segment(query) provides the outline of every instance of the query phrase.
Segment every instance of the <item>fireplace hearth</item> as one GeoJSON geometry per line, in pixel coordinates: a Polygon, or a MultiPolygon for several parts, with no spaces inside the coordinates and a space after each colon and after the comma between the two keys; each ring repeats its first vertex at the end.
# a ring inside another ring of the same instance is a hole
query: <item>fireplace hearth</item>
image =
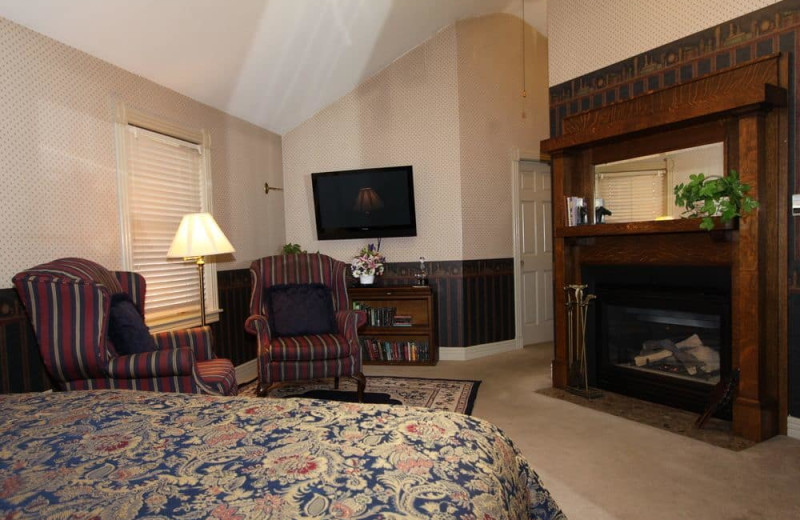
{"type": "MultiPolygon", "coordinates": [[[[718,267],[674,266],[590,266],[583,269],[583,280],[590,285],[588,291],[597,296],[587,324],[587,350],[589,354],[590,382],[599,388],[699,413],[704,410],[714,386],[729,375],[731,368],[731,346],[729,269],[718,267]]],[[[722,410],[718,416],[730,419],[730,410],[722,410]]]]}

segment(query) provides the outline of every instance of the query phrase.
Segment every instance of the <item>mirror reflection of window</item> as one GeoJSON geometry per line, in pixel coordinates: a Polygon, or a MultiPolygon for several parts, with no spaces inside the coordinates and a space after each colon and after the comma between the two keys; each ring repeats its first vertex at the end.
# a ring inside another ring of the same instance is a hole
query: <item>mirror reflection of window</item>
{"type": "Polygon", "coordinates": [[[701,146],[595,165],[595,199],[603,199],[604,205],[612,214],[604,217],[606,223],[645,221],[679,218],[684,209],[674,205],[674,185],[688,182],[690,174],[703,173],[707,176],[722,176],[724,169],[724,148],[721,142],[701,146]]]}

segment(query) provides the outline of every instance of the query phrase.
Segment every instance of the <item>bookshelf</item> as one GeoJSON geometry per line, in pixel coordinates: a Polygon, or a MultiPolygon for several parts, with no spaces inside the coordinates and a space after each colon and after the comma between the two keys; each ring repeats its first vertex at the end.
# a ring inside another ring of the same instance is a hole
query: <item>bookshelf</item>
{"type": "Polygon", "coordinates": [[[415,365],[435,365],[438,361],[438,347],[435,324],[433,294],[429,286],[398,286],[396,287],[355,287],[347,289],[352,308],[364,311],[367,315],[367,323],[359,332],[359,339],[362,349],[363,364],[415,365]]]}

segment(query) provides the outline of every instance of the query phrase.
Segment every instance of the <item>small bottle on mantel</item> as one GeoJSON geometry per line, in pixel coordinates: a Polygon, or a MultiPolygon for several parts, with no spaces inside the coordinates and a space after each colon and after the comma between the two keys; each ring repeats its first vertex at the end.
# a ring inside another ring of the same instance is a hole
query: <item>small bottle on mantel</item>
{"type": "Polygon", "coordinates": [[[428,285],[427,274],[426,266],[424,257],[420,257],[419,266],[419,271],[415,274],[416,282],[416,287],[424,287],[428,285]]]}

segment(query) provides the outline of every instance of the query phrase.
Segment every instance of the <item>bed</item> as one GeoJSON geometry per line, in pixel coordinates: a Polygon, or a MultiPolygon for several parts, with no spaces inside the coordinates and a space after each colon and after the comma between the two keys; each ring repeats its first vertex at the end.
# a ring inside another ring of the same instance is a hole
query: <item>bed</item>
{"type": "Polygon", "coordinates": [[[490,423],[466,415],[397,406],[338,403],[307,399],[262,399],[110,390],[0,395],[0,518],[170,518],[269,519],[314,518],[561,519],[565,518],[532,469],[507,437],[490,423]]]}

